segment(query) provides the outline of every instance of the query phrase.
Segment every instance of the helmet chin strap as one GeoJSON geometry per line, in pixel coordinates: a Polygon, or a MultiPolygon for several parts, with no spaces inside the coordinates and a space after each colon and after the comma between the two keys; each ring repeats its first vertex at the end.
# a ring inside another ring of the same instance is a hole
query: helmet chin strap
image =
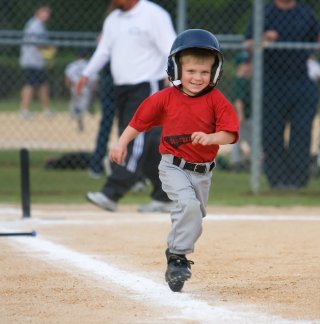
{"type": "Polygon", "coordinates": [[[192,96],[188,94],[184,91],[183,90],[181,86],[180,88],[178,84],[178,86],[174,84],[172,80],[171,79],[170,77],[169,80],[173,86],[181,92],[183,93],[187,96],[192,98],[199,97],[206,94],[210,92],[214,87],[211,83],[204,89],[197,93],[196,95],[192,96]]]}

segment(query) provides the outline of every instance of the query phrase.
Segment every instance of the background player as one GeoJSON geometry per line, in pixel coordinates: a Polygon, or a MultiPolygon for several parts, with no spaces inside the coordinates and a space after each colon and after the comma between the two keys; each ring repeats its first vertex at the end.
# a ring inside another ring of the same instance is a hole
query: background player
{"type": "Polygon", "coordinates": [[[82,131],[84,130],[83,117],[85,112],[87,112],[92,102],[92,97],[97,85],[98,75],[97,73],[93,73],[88,80],[80,95],[76,91],[76,85],[80,78],[84,70],[88,63],[87,56],[88,58],[88,50],[83,48],[79,48],[76,52],[77,59],[66,66],[65,73],[65,82],[66,86],[70,89],[70,95],[71,97],[69,107],[71,116],[77,120],[79,130],[82,131]]]}
{"type": "Polygon", "coordinates": [[[51,10],[49,6],[43,5],[36,9],[33,17],[28,20],[24,28],[23,44],[21,48],[20,59],[20,63],[25,75],[25,83],[21,91],[21,104],[20,102],[21,116],[24,118],[30,118],[32,115],[29,109],[35,90],[37,90],[43,112],[47,117],[51,117],[54,113],[50,108],[50,104],[48,79],[45,67],[46,63],[45,58],[49,56],[52,58],[56,52],[56,48],[49,45],[48,42],[48,33],[45,24],[49,21],[51,14],[51,10]]]}

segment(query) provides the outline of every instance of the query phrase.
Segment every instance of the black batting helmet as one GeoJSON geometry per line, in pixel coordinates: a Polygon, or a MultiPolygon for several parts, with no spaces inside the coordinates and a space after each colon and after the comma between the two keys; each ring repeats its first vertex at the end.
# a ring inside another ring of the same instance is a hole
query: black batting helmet
{"type": "Polygon", "coordinates": [[[220,79],[222,75],[223,56],[220,51],[220,47],[219,43],[217,39],[213,34],[208,31],[200,29],[189,29],[179,34],[175,40],[171,48],[170,54],[168,58],[167,69],[167,73],[170,81],[180,80],[181,76],[181,67],[179,61],[179,53],[184,50],[192,48],[198,48],[205,49],[213,51],[216,55],[217,59],[212,68],[210,86],[215,87],[217,83],[220,79]]]}

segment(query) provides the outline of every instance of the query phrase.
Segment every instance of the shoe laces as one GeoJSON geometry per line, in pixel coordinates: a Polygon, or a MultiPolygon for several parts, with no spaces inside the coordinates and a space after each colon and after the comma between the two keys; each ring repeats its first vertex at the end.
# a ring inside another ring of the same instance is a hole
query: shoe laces
{"type": "Polygon", "coordinates": [[[175,254],[173,254],[169,256],[168,260],[168,264],[172,262],[174,262],[175,266],[183,267],[187,266],[190,270],[191,269],[191,265],[195,264],[194,263],[193,261],[187,259],[184,255],[180,256],[175,254]]]}

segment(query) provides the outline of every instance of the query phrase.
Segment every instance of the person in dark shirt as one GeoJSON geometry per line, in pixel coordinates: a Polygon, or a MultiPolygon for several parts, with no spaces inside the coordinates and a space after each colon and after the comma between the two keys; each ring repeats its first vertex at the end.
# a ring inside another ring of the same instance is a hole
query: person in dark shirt
{"type": "MultiPolygon", "coordinates": [[[[288,49],[278,48],[266,48],[264,54],[263,113],[262,111],[263,127],[262,139],[264,158],[264,169],[271,188],[277,190],[295,190],[307,185],[310,174],[310,151],[312,123],[315,115],[318,99],[317,85],[309,77],[307,71],[307,61],[311,54],[310,50],[303,48],[290,48],[290,43],[288,49]]],[[[263,36],[266,43],[281,42],[292,42],[307,43],[319,41],[320,27],[314,13],[310,7],[298,3],[294,0],[274,0],[273,4],[267,4],[264,13],[264,32],[263,36]]],[[[249,46],[252,41],[253,35],[253,20],[251,19],[246,31],[245,37],[249,46]]]]}

